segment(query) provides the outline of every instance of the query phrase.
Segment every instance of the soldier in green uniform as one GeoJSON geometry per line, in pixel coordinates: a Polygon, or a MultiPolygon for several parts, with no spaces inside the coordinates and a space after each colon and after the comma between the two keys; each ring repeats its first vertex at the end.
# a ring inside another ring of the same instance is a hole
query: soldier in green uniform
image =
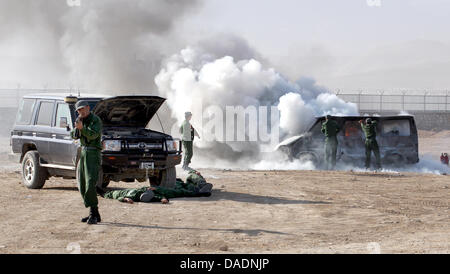
{"type": "Polygon", "coordinates": [[[330,115],[326,115],[326,120],[322,125],[321,131],[325,136],[326,137],[325,144],[325,151],[326,169],[334,169],[336,164],[336,158],[338,142],[337,139],[337,133],[338,133],[340,129],[336,121],[332,120],[330,115]]]}
{"type": "Polygon", "coordinates": [[[103,195],[105,197],[103,198],[116,199],[122,202],[132,203],[137,202],[161,202],[165,204],[168,203],[170,198],[187,197],[207,197],[211,195],[212,185],[206,182],[202,185],[198,185],[192,182],[187,180],[186,183],[177,178],[176,183],[174,188],[154,187],[150,187],[134,188],[119,190],[115,190],[107,192],[103,195]]]}
{"type": "Polygon", "coordinates": [[[101,161],[101,152],[102,148],[101,141],[102,123],[100,118],[94,114],[90,112],[90,107],[87,101],[78,101],[76,104],[76,109],[79,115],[79,116],[75,124],[75,129],[70,132],[73,139],[79,139],[81,144],[81,149],[80,158],[78,164],[78,179],[79,189],[86,208],[90,208],[90,213],[88,217],[82,218],[81,222],[86,222],[89,224],[95,224],[102,221],[98,209],[98,202],[96,189],[101,161]]]}
{"type": "Polygon", "coordinates": [[[200,137],[198,133],[192,126],[189,121],[190,121],[192,117],[192,113],[190,112],[186,112],[185,115],[185,119],[180,128],[180,133],[182,136],[182,142],[184,150],[184,154],[183,169],[187,170],[192,158],[193,154],[193,144],[194,136],[200,137]]]}
{"type": "Polygon", "coordinates": [[[377,169],[381,169],[380,153],[378,144],[376,138],[376,130],[377,122],[372,120],[371,118],[367,118],[364,125],[364,121],[362,120],[359,121],[361,125],[362,129],[365,134],[366,139],[365,140],[365,153],[366,157],[365,164],[366,169],[370,168],[371,157],[371,153],[373,150],[376,160],[376,165],[377,169]]]}
{"type": "Polygon", "coordinates": [[[205,178],[201,175],[201,173],[197,171],[192,169],[193,170],[190,170],[186,179],[186,183],[184,185],[185,188],[192,191],[197,191],[204,192],[208,190],[209,188],[209,192],[211,191],[212,187],[212,185],[206,182],[205,178]]]}

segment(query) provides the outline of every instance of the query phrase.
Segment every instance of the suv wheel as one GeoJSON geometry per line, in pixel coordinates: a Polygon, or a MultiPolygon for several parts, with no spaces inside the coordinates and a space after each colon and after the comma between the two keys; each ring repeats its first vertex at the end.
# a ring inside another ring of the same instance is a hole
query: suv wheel
{"type": "Polygon", "coordinates": [[[44,185],[47,178],[47,173],[46,169],[40,166],[39,161],[39,155],[37,151],[28,151],[25,155],[22,162],[22,177],[24,185],[28,188],[33,189],[41,189],[44,185]]]}
{"type": "Polygon", "coordinates": [[[167,188],[173,188],[175,187],[176,175],[176,168],[174,167],[170,167],[160,172],[160,181],[159,186],[167,188]]]}

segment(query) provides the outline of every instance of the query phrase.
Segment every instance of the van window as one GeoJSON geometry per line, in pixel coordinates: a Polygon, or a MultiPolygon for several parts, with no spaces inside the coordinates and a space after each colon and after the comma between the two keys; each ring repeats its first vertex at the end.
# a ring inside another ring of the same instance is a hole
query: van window
{"type": "Polygon", "coordinates": [[[23,99],[19,108],[18,113],[16,119],[16,124],[21,125],[26,125],[30,124],[34,108],[36,101],[36,99],[23,99]]]}
{"type": "Polygon", "coordinates": [[[411,133],[410,124],[409,120],[386,120],[382,122],[382,134],[385,136],[410,136],[411,133]]]}
{"type": "Polygon", "coordinates": [[[54,103],[52,102],[41,102],[38,115],[37,122],[36,124],[38,125],[45,126],[51,126],[53,110],[54,103]]]}
{"type": "Polygon", "coordinates": [[[322,126],[322,123],[326,121],[324,120],[319,120],[317,121],[316,121],[315,125],[310,129],[310,133],[311,132],[313,136],[322,134],[321,130],[322,126]]]}
{"type": "Polygon", "coordinates": [[[359,139],[362,135],[362,132],[360,123],[357,121],[345,121],[344,128],[343,132],[345,137],[359,137],[359,139]]]}
{"type": "Polygon", "coordinates": [[[72,130],[72,127],[70,109],[68,105],[64,103],[58,103],[57,106],[56,117],[55,124],[54,126],[62,128],[66,128],[68,125],[72,130]]]}

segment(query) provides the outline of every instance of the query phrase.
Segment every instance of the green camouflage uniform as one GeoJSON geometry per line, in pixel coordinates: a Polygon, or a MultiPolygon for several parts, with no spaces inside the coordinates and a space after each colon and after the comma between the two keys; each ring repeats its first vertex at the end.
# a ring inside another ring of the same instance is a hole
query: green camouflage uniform
{"type": "Polygon", "coordinates": [[[134,188],[119,190],[115,190],[105,193],[104,197],[110,199],[116,199],[120,201],[121,203],[126,198],[128,198],[136,202],[140,201],[140,196],[149,189],[147,188],[149,187],[144,187],[140,188],[134,188]]]}
{"type": "MultiPolygon", "coordinates": [[[[177,178],[175,186],[173,189],[161,187],[155,187],[155,190],[153,190],[154,196],[150,202],[158,202],[165,198],[168,199],[172,198],[185,197],[191,197],[204,196],[200,194],[193,183],[188,181],[185,183],[177,178]]],[[[116,199],[122,202],[125,198],[129,198],[135,202],[140,202],[140,196],[150,188],[148,187],[143,187],[141,188],[134,188],[119,190],[115,190],[107,192],[103,197],[110,199],[116,199]]]]}
{"type": "Polygon", "coordinates": [[[198,174],[197,174],[195,170],[191,170],[190,172],[189,170],[188,176],[187,176],[185,185],[186,185],[192,190],[197,189],[197,190],[204,186],[206,183],[206,181],[202,175],[198,174]]]}
{"type": "Polygon", "coordinates": [[[329,119],[322,124],[322,130],[321,128],[322,133],[326,136],[325,145],[325,151],[326,169],[334,168],[336,164],[336,158],[338,142],[337,140],[337,136],[336,136],[340,129],[336,121],[329,119]]]}
{"type": "Polygon", "coordinates": [[[100,118],[91,112],[87,117],[83,119],[83,127],[81,130],[75,129],[71,131],[71,137],[74,139],[80,139],[81,147],[80,160],[79,158],[78,179],[79,189],[84,202],[85,207],[97,208],[98,204],[96,189],[101,161],[101,152],[102,148],[101,141],[102,123],[100,118]]]}
{"type": "Polygon", "coordinates": [[[377,122],[372,120],[371,124],[365,124],[361,123],[361,125],[362,129],[365,134],[366,137],[365,142],[365,152],[366,156],[365,165],[366,168],[370,168],[371,157],[371,153],[373,150],[376,160],[376,165],[379,170],[381,168],[380,153],[378,144],[376,138],[376,130],[377,122]]]}

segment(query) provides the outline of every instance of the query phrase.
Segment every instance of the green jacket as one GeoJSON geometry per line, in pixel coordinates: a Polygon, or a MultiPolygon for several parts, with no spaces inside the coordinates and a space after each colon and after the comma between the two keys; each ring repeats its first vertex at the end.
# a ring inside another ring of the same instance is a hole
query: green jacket
{"type": "Polygon", "coordinates": [[[116,199],[122,202],[125,198],[129,198],[136,202],[140,201],[140,197],[143,193],[147,191],[148,187],[144,187],[140,188],[134,188],[119,190],[115,190],[107,192],[104,196],[105,198],[112,199],[116,199]]]}
{"type": "MultiPolygon", "coordinates": [[[[165,198],[167,199],[181,197],[192,197],[199,196],[198,191],[194,190],[196,186],[189,182],[184,183],[183,181],[177,180],[174,188],[172,189],[161,187],[157,187],[153,190],[154,196],[150,202],[158,202],[165,198]]],[[[104,198],[120,200],[118,201],[122,202],[126,197],[136,202],[140,202],[140,197],[143,193],[147,191],[149,187],[148,186],[140,188],[134,188],[119,190],[113,190],[105,193],[104,198]]]]}
{"type": "Polygon", "coordinates": [[[201,184],[206,182],[206,181],[202,175],[199,175],[194,172],[196,171],[189,171],[189,174],[186,179],[186,183],[190,183],[196,186],[199,186],[201,184]]]}
{"type": "Polygon", "coordinates": [[[336,121],[332,120],[328,120],[323,123],[322,126],[321,130],[324,135],[328,138],[332,137],[336,137],[337,133],[341,130],[340,129],[336,121]]]}
{"type": "Polygon", "coordinates": [[[71,131],[71,137],[74,139],[80,139],[81,146],[88,147],[95,147],[102,150],[101,138],[102,130],[102,122],[100,118],[91,112],[87,117],[83,119],[83,128],[80,130],[76,129],[76,128],[71,131]]]}
{"type": "Polygon", "coordinates": [[[193,184],[188,182],[184,183],[184,182],[180,180],[177,180],[174,188],[173,189],[161,187],[156,187],[156,190],[152,191],[155,193],[155,197],[158,195],[164,197],[168,199],[170,198],[185,197],[194,197],[199,196],[197,191],[195,190],[196,186],[192,185],[193,184]]]}
{"type": "Polygon", "coordinates": [[[361,123],[361,127],[364,133],[365,133],[366,139],[375,139],[376,137],[376,132],[377,122],[373,120],[371,124],[365,124],[361,123]]]}

